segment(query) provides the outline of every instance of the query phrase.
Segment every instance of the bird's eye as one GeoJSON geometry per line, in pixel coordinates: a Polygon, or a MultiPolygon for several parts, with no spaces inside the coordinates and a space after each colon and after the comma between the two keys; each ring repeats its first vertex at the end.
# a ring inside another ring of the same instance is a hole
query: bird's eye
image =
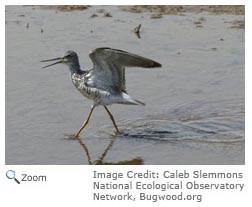
{"type": "Polygon", "coordinates": [[[71,55],[70,54],[66,56],[67,58],[71,57],[71,55]]]}

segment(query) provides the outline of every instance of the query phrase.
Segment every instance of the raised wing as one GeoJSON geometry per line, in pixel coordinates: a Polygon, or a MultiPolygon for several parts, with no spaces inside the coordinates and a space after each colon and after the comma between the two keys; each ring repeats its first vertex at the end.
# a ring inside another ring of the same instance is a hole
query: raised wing
{"type": "Polygon", "coordinates": [[[117,92],[126,91],[125,80],[125,67],[135,67],[150,68],[161,67],[161,64],[152,60],[124,51],[110,48],[98,48],[90,52],[90,57],[94,65],[92,73],[90,79],[89,84],[94,85],[99,88],[105,89],[106,90],[111,89],[117,92]]]}
{"type": "Polygon", "coordinates": [[[112,62],[119,66],[130,67],[137,67],[150,68],[161,67],[161,64],[152,60],[124,51],[110,48],[98,48],[96,49],[91,51],[90,56],[94,64],[95,64],[101,60],[109,62],[112,62]]]}

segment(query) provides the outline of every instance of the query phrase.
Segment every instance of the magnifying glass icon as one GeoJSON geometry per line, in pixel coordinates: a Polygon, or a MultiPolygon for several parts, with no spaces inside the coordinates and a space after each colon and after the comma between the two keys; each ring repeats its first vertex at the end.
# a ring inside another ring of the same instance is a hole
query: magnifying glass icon
{"type": "Polygon", "coordinates": [[[16,179],[15,175],[15,171],[11,170],[8,170],[6,173],[6,177],[9,179],[14,179],[16,183],[20,184],[20,182],[16,179]]]}

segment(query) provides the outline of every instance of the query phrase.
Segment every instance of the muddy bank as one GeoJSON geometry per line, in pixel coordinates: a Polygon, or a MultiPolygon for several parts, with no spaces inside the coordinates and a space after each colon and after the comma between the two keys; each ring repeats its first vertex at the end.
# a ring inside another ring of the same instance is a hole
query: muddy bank
{"type": "MultiPolygon", "coordinates": [[[[136,5],[132,6],[119,6],[123,11],[132,12],[134,13],[151,12],[162,14],[180,14],[188,12],[194,13],[207,12],[215,14],[225,14],[244,15],[245,13],[245,7],[242,5],[183,5],[136,5]]],[[[47,6],[43,5],[39,7],[45,9],[54,9],[60,11],[68,11],[81,10],[85,10],[93,6],[81,5],[49,5],[47,6]]]]}
{"type": "Polygon", "coordinates": [[[138,5],[136,6],[121,6],[122,10],[130,12],[138,13],[147,12],[152,12],[164,14],[180,14],[188,12],[198,13],[203,12],[207,12],[215,14],[227,14],[244,15],[245,13],[245,7],[242,5],[195,5],[188,5],[184,6],[178,5],[174,6],[162,5],[138,5]]]}
{"type": "Polygon", "coordinates": [[[72,11],[76,10],[80,11],[88,9],[88,6],[84,5],[49,5],[47,6],[44,5],[40,6],[40,8],[45,9],[54,9],[58,11],[72,11]]]}
{"type": "MultiPolygon", "coordinates": [[[[149,12],[153,14],[149,17],[152,19],[159,19],[163,17],[163,15],[169,14],[176,15],[183,15],[186,13],[199,13],[206,12],[217,15],[221,14],[240,15],[245,15],[245,7],[242,5],[184,5],[186,6],[178,5],[136,5],[134,6],[117,6],[123,11],[134,13],[138,13],[149,12]]],[[[51,5],[45,6],[43,5],[39,8],[46,9],[53,9],[57,11],[65,12],[72,11],[82,11],[95,6],[79,5],[51,5]]],[[[241,29],[245,29],[245,19],[237,21],[227,22],[232,24],[229,28],[241,29]]],[[[105,9],[99,9],[89,17],[92,18],[99,16],[99,15],[95,13],[104,13],[103,17],[112,17],[112,14],[108,13],[105,9]]],[[[201,25],[197,25],[197,27],[202,27],[201,25]]],[[[108,6],[103,7],[106,8],[108,6]]]]}

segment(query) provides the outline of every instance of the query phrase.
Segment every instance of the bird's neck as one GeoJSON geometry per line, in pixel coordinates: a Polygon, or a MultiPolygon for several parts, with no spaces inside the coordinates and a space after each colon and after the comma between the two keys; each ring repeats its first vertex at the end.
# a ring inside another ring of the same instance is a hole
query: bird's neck
{"type": "Polygon", "coordinates": [[[74,73],[79,75],[83,74],[83,72],[80,68],[80,65],[78,64],[70,64],[69,67],[71,74],[75,74],[74,73]]]}

